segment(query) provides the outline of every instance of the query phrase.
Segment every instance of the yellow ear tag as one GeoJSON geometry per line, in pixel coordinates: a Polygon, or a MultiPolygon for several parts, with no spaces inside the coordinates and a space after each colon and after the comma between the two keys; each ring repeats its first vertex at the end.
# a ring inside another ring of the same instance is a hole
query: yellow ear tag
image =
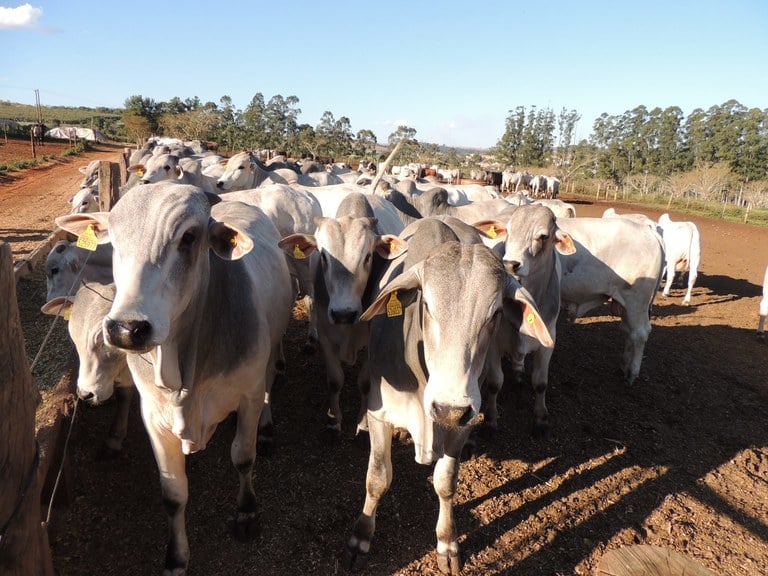
{"type": "Polygon", "coordinates": [[[98,241],[92,224],[89,224],[84,232],[79,236],[77,241],[76,246],[83,249],[91,251],[95,251],[97,249],[98,241]]]}
{"type": "Polygon", "coordinates": [[[296,259],[305,259],[307,255],[303,252],[298,244],[295,244],[294,250],[293,253],[293,257],[296,259]]]}
{"type": "Polygon", "coordinates": [[[142,178],[144,174],[145,173],[141,170],[138,170],[137,172],[137,176],[140,178],[142,178]]]}
{"type": "Polygon", "coordinates": [[[71,316],[71,306],[67,306],[63,311],[62,316],[65,321],[69,321],[71,316]]]}
{"type": "Polygon", "coordinates": [[[397,297],[397,289],[391,293],[389,300],[387,304],[387,316],[391,318],[403,315],[402,304],[397,297]]]}
{"type": "Polygon", "coordinates": [[[229,242],[231,247],[234,248],[236,247],[238,243],[237,237],[238,236],[234,235],[230,237],[229,242]]]}
{"type": "Polygon", "coordinates": [[[526,321],[530,324],[534,324],[536,320],[536,318],[534,314],[533,313],[529,313],[526,318],[526,321]]]}
{"type": "Polygon", "coordinates": [[[495,225],[491,225],[487,232],[487,236],[492,239],[496,239],[498,235],[495,229],[495,225]]]}
{"type": "Polygon", "coordinates": [[[395,253],[397,250],[397,246],[396,242],[392,241],[391,241],[389,246],[390,252],[391,253],[395,253]]]}

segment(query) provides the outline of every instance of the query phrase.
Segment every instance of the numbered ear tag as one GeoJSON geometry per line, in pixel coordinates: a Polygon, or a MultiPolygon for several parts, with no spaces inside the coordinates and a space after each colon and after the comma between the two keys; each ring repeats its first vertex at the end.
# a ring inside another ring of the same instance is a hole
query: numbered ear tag
{"type": "Polygon", "coordinates": [[[536,319],[535,315],[533,313],[529,313],[526,318],[526,321],[531,325],[535,323],[536,319]]]}
{"type": "Polygon", "coordinates": [[[138,170],[137,172],[137,176],[140,178],[142,178],[144,174],[145,173],[141,170],[138,170]]]}
{"type": "Polygon", "coordinates": [[[391,293],[389,300],[387,304],[387,316],[391,318],[403,315],[402,304],[397,297],[397,292],[396,290],[391,293]]]}
{"type": "Polygon", "coordinates": [[[396,242],[392,241],[391,241],[389,246],[390,254],[391,252],[393,254],[397,252],[398,246],[396,242]]]}
{"type": "Polygon", "coordinates": [[[98,241],[92,224],[89,224],[86,229],[82,234],[78,236],[76,246],[83,249],[91,251],[95,251],[98,245],[98,241]]]}
{"type": "Polygon", "coordinates": [[[294,259],[305,259],[307,255],[303,252],[298,244],[296,244],[294,248],[293,255],[294,259]]]}
{"type": "Polygon", "coordinates": [[[491,225],[488,230],[487,232],[487,236],[492,239],[496,239],[498,235],[495,229],[495,225],[491,225]]]}
{"type": "Polygon", "coordinates": [[[71,310],[72,306],[68,306],[62,311],[62,316],[65,321],[69,321],[71,316],[71,310]]]}

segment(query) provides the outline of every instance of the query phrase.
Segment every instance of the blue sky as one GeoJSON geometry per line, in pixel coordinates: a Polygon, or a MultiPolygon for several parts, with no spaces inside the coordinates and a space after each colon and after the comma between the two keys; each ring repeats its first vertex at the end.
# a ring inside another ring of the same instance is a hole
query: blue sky
{"type": "Polygon", "coordinates": [[[237,108],[245,108],[256,93],[299,97],[300,121],[316,125],[325,110],[350,119],[353,130],[373,129],[381,143],[400,123],[415,127],[418,140],[453,146],[493,146],[504,132],[504,120],[518,106],[579,111],[578,138],[589,136],[594,119],[602,113],[618,115],[637,106],[679,106],[685,114],[736,99],[746,107],[768,108],[768,3],[764,0],[536,1],[503,0],[351,2],[346,1],[236,2],[189,2],[84,0],[0,1],[0,99],[33,104],[37,87],[43,105],[122,107],[126,97],[138,94],[159,101],[197,96],[205,103],[229,95],[237,108]]]}

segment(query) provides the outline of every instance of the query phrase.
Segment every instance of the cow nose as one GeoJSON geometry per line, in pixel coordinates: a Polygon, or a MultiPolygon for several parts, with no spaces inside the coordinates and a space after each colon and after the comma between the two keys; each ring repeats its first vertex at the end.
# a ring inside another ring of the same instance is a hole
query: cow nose
{"type": "Polygon", "coordinates": [[[353,310],[331,310],[330,312],[331,318],[335,324],[353,324],[357,318],[357,311],[353,310]]]}
{"type": "Polygon", "coordinates": [[[92,403],[94,399],[94,395],[93,393],[88,391],[82,390],[79,388],[77,388],[77,393],[79,398],[84,401],[88,403],[92,403]]]}
{"type": "Polygon", "coordinates": [[[145,178],[146,179],[142,179],[141,182],[143,184],[147,184],[151,183],[150,180],[145,178]]]}
{"type": "Polygon", "coordinates": [[[217,185],[216,183],[217,188],[222,189],[224,188],[224,182],[222,181],[217,181],[217,185]]]}
{"type": "Polygon", "coordinates": [[[150,340],[152,332],[152,325],[147,321],[141,320],[118,321],[108,318],[105,321],[105,328],[109,343],[119,348],[131,350],[136,350],[145,349],[150,340]]]}
{"type": "Polygon", "coordinates": [[[432,405],[431,415],[433,420],[439,424],[448,427],[463,427],[471,424],[474,417],[472,405],[460,406],[435,402],[432,405]]]}

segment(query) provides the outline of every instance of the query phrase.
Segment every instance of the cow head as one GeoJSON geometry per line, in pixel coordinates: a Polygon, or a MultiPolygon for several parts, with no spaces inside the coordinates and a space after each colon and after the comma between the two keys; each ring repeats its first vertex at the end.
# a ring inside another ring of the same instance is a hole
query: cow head
{"type": "Polygon", "coordinates": [[[236,154],[227,160],[222,162],[224,165],[224,171],[217,181],[216,187],[222,191],[246,189],[254,187],[256,184],[254,176],[256,171],[259,169],[256,157],[248,152],[244,151],[236,154]]]}
{"type": "Polygon", "coordinates": [[[377,314],[398,315],[409,302],[419,302],[423,345],[423,360],[428,378],[424,398],[424,409],[433,421],[445,427],[463,427],[477,422],[481,403],[479,382],[488,349],[500,317],[504,315],[522,331],[552,346],[552,339],[531,297],[516,280],[507,275],[499,261],[490,250],[481,244],[468,245],[447,241],[431,251],[428,256],[392,281],[362,316],[361,320],[369,320],[377,314]]]}

